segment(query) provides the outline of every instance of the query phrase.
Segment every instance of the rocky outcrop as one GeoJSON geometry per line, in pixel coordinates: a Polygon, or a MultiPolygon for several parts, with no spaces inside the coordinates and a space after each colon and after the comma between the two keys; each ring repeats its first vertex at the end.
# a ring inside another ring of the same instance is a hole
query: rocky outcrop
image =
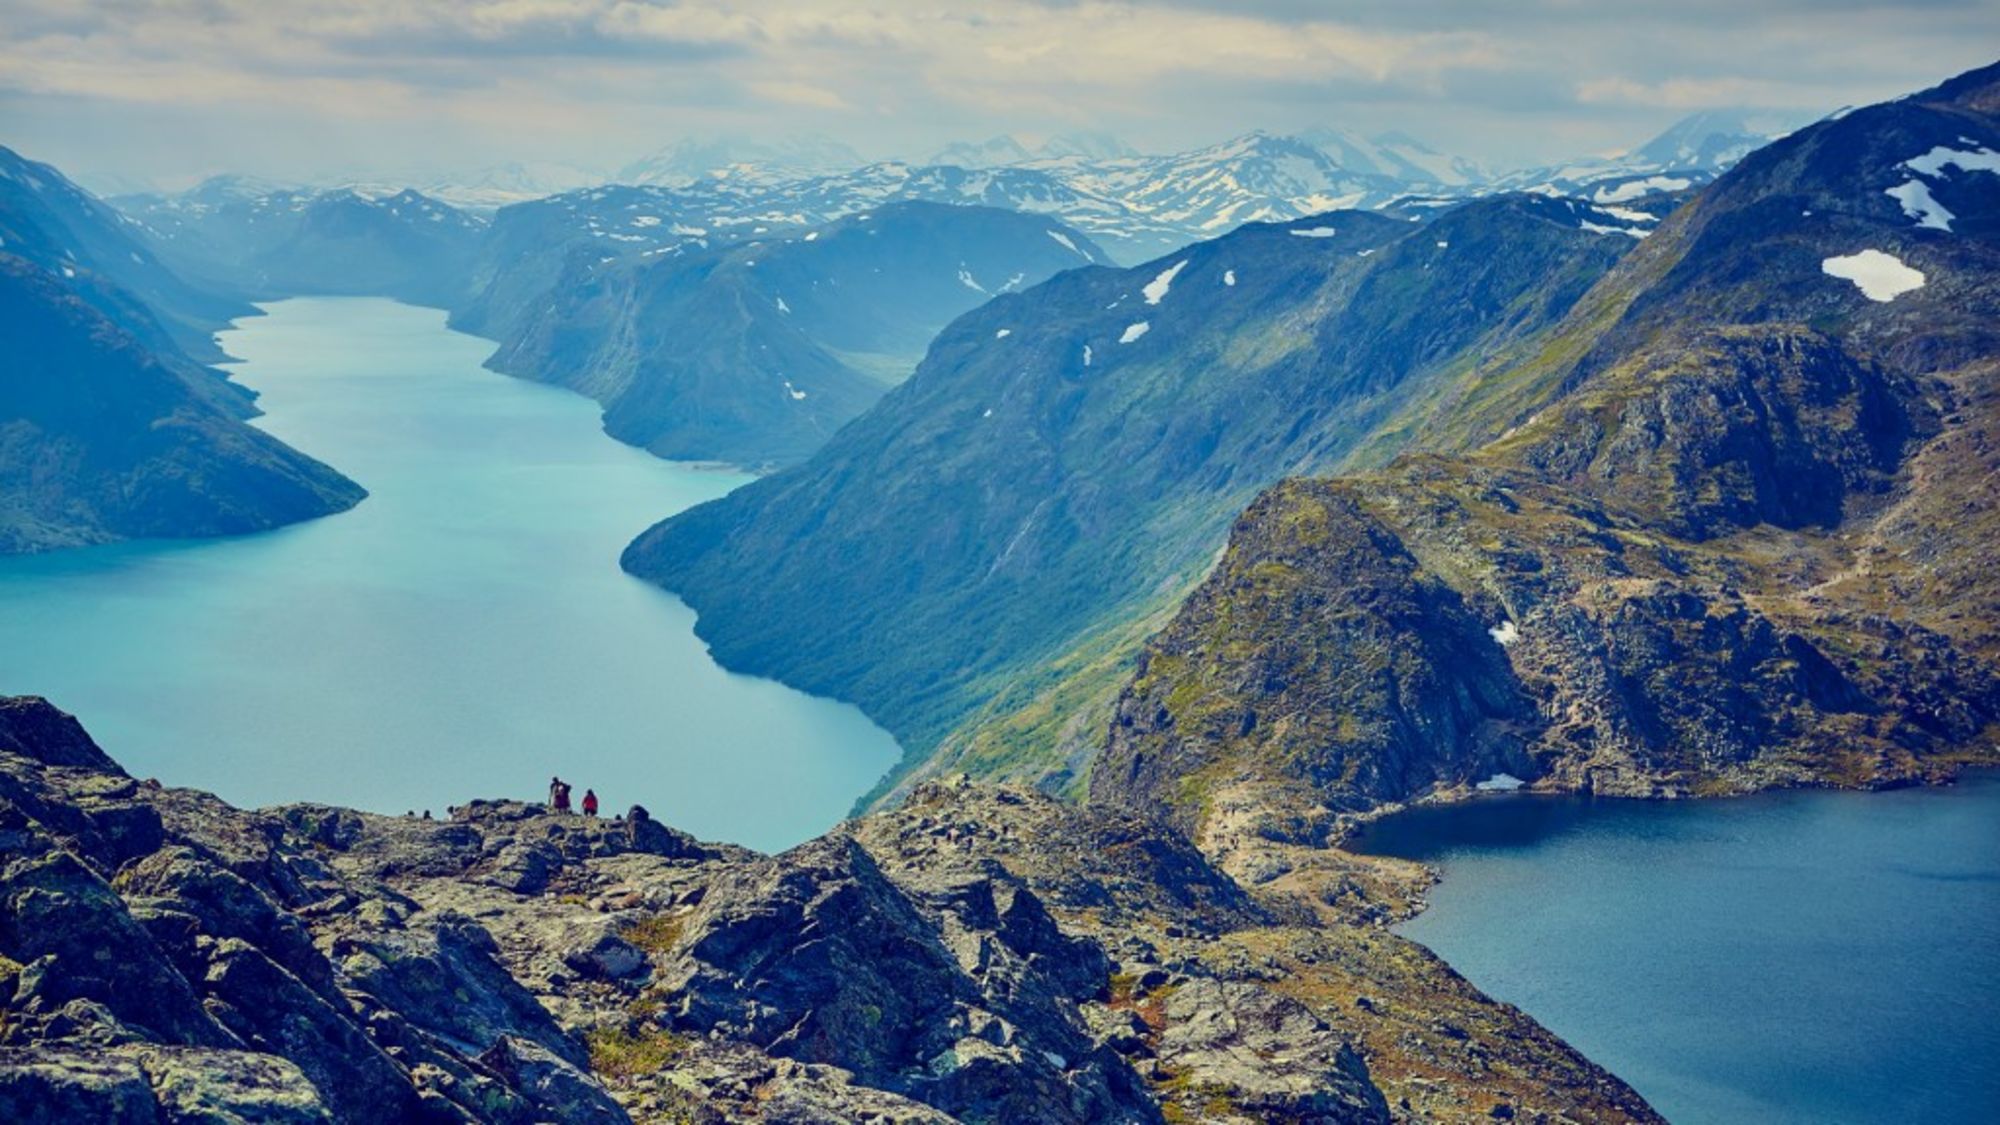
{"type": "Polygon", "coordinates": [[[583,1067],[582,1041],[560,1030],[497,962],[492,941],[444,919],[426,919],[404,932],[414,905],[386,885],[329,868],[313,841],[288,832],[281,817],[235,810],[210,797],[129,779],[80,734],[74,720],[37,699],[10,699],[2,706],[7,740],[0,752],[0,830],[9,842],[0,875],[0,967],[5,970],[2,1086],[21,1120],[59,1120],[66,1107],[92,1107],[77,1119],[206,1121],[223,1112],[254,1120],[534,1121],[583,1096],[512,1083],[481,1054],[517,1036],[568,1065],[605,1114],[622,1113],[583,1067]],[[67,1064],[78,1053],[94,1060],[88,1068],[67,1064]]]}
{"type": "Polygon", "coordinates": [[[1111,972],[1098,946],[1064,936],[1033,893],[1002,873],[899,885],[887,877],[860,843],[837,834],[717,879],[686,921],[679,946],[687,953],[662,979],[672,1023],[756,1045],[774,1056],[847,1068],[861,1083],[897,1092],[970,1120],[1063,1122],[1157,1121],[1158,1113],[1143,1084],[1122,1059],[1090,1042],[1077,1007],[1100,993],[1111,972]]]}
{"type": "Polygon", "coordinates": [[[1789,324],[1717,329],[1679,346],[1650,351],[1570,395],[1500,446],[1509,456],[1546,478],[1569,484],[1676,537],[1698,541],[1759,524],[1790,528],[1836,526],[1855,504],[1890,491],[1895,472],[1916,436],[1936,428],[1935,413],[1912,378],[1892,374],[1819,333],[1789,324]]]}
{"type": "Polygon", "coordinates": [[[1290,485],[1268,492],[1239,522],[1233,548],[1213,575],[1185,602],[1173,626],[1149,646],[1113,720],[1111,746],[1092,774],[1092,793],[1099,802],[1129,808],[1163,807],[1186,830],[1198,827],[1211,793],[1278,760],[1291,776],[1325,796],[1323,804],[1274,801],[1258,810],[1268,835],[1325,844],[1335,824],[1327,811],[1359,811],[1437,784],[1484,777],[1503,770],[1533,772],[1521,743],[1534,711],[1482,615],[1461,593],[1424,568],[1391,531],[1343,492],[1290,485]]]}
{"type": "Polygon", "coordinates": [[[1555,1121],[1656,1121],[1639,1097],[1516,1011],[1491,1001],[1380,923],[1404,911],[1425,874],[1396,860],[1353,871],[1345,884],[1276,880],[1255,893],[1213,866],[1185,837],[1148,819],[1062,804],[1040,794],[956,782],[918,787],[909,802],[774,857],[697,841],[647,818],[595,820],[512,801],[471,801],[440,822],[304,804],[256,813],[124,775],[68,717],[39,699],[7,699],[0,703],[0,1109],[6,1120],[202,1121],[675,1122],[1297,1122],[1480,1121],[1502,1104],[1555,1121]]]}

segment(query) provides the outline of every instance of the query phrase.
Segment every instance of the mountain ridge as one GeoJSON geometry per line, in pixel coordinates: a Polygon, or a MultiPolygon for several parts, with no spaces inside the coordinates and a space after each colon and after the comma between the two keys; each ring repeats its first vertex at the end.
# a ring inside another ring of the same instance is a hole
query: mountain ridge
{"type": "Polygon", "coordinates": [[[1451,429],[1367,474],[1285,483],[1249,508],[1218,568],[1153,641],[1121,696],[1090,795],[1121,806],[1158,801],[1229,870],[1270,848],[1319,847],[1374,804],[1449,794],[1502,771],[1542,789],[1647,796],[1707,795],[1795,785],[1880,786],[1947,779],[1968,765],[1992,763],[2000,713],[2000,597],[1981,564],[1996,528],[1993,503],[1974,499],[2000,460],[1993,445],[2000,307],[1992,196],[1967,179],[1999,173],[1938,168],[1940,150],[1980,165],[1999,142],[2000,65],[1915,95],[1817,124],[1753,153],[1669,220],[1562,320],[1460,385],[1451,429]],[[1922,264],[1923,286],[1886,296],[1820,267],[1864,247],[1922,264]],[[1948,231],[1926,226],[1890,190],[1908,180],[1934,181],[1967,216],[1948,231]]]}

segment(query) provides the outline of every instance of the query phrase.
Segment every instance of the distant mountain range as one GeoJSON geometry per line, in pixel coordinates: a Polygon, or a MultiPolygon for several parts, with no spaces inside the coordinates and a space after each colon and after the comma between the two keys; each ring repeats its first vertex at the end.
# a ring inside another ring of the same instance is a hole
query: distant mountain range
{"type": "Polygon", "coordinates": [[[924,163],[932,165],[951,165],[974,168],[1023,163],[1035,160],[1055,160],[1074,158],[1090,161],[1139,157],[1140,152],[1114,136],[1100,132],[1081,132],[1060,135],[1041,141],[1031,141],[1012,135],[1000,135],[981,142],[958,142],[947,145],[933,153],[924,163]]]}
{"type": "Polygon", "coordinates": [[[351,187],[322,190],[281,187],[242,177],[215,177],[180,195],[119,197],[117,205],[145,235],[152,248],[182,274],[257,299],[299,295],[385,295],[423,304],[447,306],[461,299],[488,221],[412,189],[388,190],[351,187]]]}
{"type": "MultiPolygon", "coordinates": [[[[1442,153],[1403,132],[1364,136],[1324,126],[1291,135],[1256,132],[1179,154],[1144,155],[1108,134],[1076,133],[1035,141],[1004,135],[982,142],[949,144],[922,161],[866,161],[838,142],[810,137],[775,143],[716,138],[679,141],[604,177],[559,164],[509,164],[419,184],[420,194],[481,216],[507,206],[555,199],[583,225],[614,226],[614,211],[637,199],[662,223],[647,229],[618,231],[644,250],[715,236],[721,228],[818,224],[901,199],[967,203],[1051,214],[1091,236],[1116,260],[1130,264],[1250,221],[1280,221],[1339,207],[1379,208],[1406,197],[1455,199],[1493,191],[1535,190],[1621,205],[1655,191],[1674,192],[1699,185],[1792,123],[1777,115],[1738,110],[1697,112],[1623,157],[1590,158],[1503,173],[1442,153]]],[[[316,187],[220,176],[174,198],[157,192],[119,198],[142,217],[167,204],[215,201],[215,196],[313,196],[341,187],[372,199],[399,193],[403,184],[338,184],[316,187]]]]}
{"type": "Polygon", "coordinates": [[[903,202],[808,229],[792,228],[709,248],[682,247],[640,257],[574,256],[546,295],[511,319],[490,367],[572,387],[605,403],[607,432],[665,457],[762,467],[799,461],[908,374],[941,327],[983,302],[1039,283],[1061,271],[1106,260],[1085,235],[1047,218],[990,208],[903,202]]]}
{"type": "MultiPolygon", "coordinates": [[[[1379,208],[1408,197],[1454,199],[1497,191],[1528,190],[1589,197],[1612,206],[1701,185],[1746,152],[1770,140],[1779,123],[1745,112],[1711,112],[1692,116],[1622,158],[1597,158],[1498,174],[1470,161],[1442,154],[1404,133],[1365,137],[1325,127],[1290,136],[1255,132],[1203,148],[1167,155],[1140,155],[1114,138],[1096,135],[1060,137],[1034,145],[1011,136],[948,146],[924,162],[843,163],[826,149],[763,154],[754,146],[678,146],[660,158],[626,169],[618,179],[655,188],[649,211],[673,223],[635,234],[656,245],[671,244],[673,225],[687,232],[748,224],[817,223],[900,199],[971,203],[1052,214],[1091,236],[1119,261],[1133,263],[1248,222],[1282,221],[1337,208],[1379,208]]],[[[595,219],[608,189],[624,205],[617,189],[593,188],[565,198],[580,213],[595,219]]]]}
{"type": "Polygon", "coordinates": [[[860,166],[866,162],[849,147],[829,139],[807,136],[769,144],[740,138],[705,138],[681,140],[621,168],[614,178],[618,183],[670,187],[688,187],[710,177],[750,169],[762,177],[794,179],[837,173],[860,166]]]}

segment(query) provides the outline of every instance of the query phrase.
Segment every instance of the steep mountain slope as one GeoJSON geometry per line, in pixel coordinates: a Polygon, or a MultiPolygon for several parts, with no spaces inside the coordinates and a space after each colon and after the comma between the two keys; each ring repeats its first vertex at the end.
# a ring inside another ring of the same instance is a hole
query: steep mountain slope
{"type": "Polygon", "coordinates": [[[386,195],[365,194],[350,189],[257,191],[256,186],[214,180],[180,196],[123,197],[118,204],[141,223],[156,251],[182,273],[264,300],[299,295],[380,295],[432,306],[451,306],[463,300],[486,223],[482,219],[410,189],[386,195]]]}
{"type": "Polygon", "coordinates": [[[133,332],[156,351],[184,353],[205,361],[223,358],[213,341],[213,332],[232,318],[255,311],[225,292],[190,284],[160,260],[136,223],[80,188],[52,166],[26,159],[0,145],[0,248],[62,276],[100,311],[133,332]],[[134,298],[144,313],[133,311],[134,298]]]}
{"type": "Polygon", "coordinates": [[[491,363],[497,370],[569,386],[603,402],[608,433],[666,457],[762,466],[800,461],[909,372],[940,327],[989,298],[1033,285],[1063,270],[1101,260],[1102,254],[1080,233],[1044,218],[988,208],[900,202],[815,229],[776,237],[751,237],[730,248],[640,257],[638,261],[576,260],[536,308],[520,312],[491,363]]]}
{"type": "Polygon", "coordinates": [[[1993,489],[2000,458],[2000,65],[1914,96],[1814,125],[1751,155],[1663,225],[1557,324],[1412,405],[1403,430],[1459,456],[1405,456],[1378,473],[1273,488],[1239,521],[1220,565],[1153,643],[1123,695],[1090,788],[1093,801],[1163,807],[1229,863],[1276,843],[1322,844],[1347,814],[1509,773],[1545,788],[1646,795],[1729,792],[1796,784],[1878,785],[1945,777],[1968,762],[1993,762],[2000,719],[2000,585],[1990,565],[2000,525],[1993,489]]]}
{"type": "Polygon", "coordinates": [[[141,537],[185,537],[250,531],[344,510],[363,497],[359,486],[245,423],[218,401],[213,373],[190,375],[167,363],[46,270],[13,254],[0,251],[0,336],[7,351],[0,365],[0,554],[33,551],[141,537]]]}
{"type": "Polygon", "coordinates": [[[1513,1008],[1480,994],[1441,961],[1380,925],[1407,912],[1429,873],[1401,861],[1355,861],[1338,896],[1249,891],[1215,869],[1179,835],[1143,817],[962,783],[922,787],[905,808],[860,820],[775,857],[697,841],[649,819],[564,816],[518,801],[471,800],[439,820],[379,816],[315,804],[240,811],[208,794],[129,778],[74,720],[40,699],[0,698],[0,1019],[0,1112],[17,1121],[483,1122],[817,1122],[1296,1125],[1384,1125],[1393,1119],[1460,1125],[1506,1119],[1649,1124],[1660,1120],[1632,1090],[1513,1008]]]}
{"type": "Polygon", "coordinates": [[[1231,519],[1258,490],[1291,473],[1334,466],[1416,387],[1465,356],[1477,356],[1555,319],[1637,240],[1583,230],[1571,205],[1532,196],[1470,203],[1425,225],[1348,211],[1282,225],[1254,225],[1133,270],[1084,269],[991,302],[946,329],[914,376],[802,466],[666,521],[628,549],[625,566],[678,592],[702,614],[698,628],[723,663],[860,703],[901,738],[915,763],[982,706],[1040,727],[1020,732],[990,721],[999,742],[954,747],[952,760],[984,770],[1034,775],[1062,769],[1058,723],[1088,712],[1087,699],[1042,700],[1050,678],[1081,677],[1085,697],[1109,696],[1152,608],[1162,608],[1207,569],[1231,519]]]}

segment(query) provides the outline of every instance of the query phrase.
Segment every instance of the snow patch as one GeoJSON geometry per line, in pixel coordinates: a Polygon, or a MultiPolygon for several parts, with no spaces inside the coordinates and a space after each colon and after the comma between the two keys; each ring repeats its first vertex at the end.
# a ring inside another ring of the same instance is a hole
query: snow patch
{"type": "Polygon", "coordinates": [[[1950,223],[1956,216],[1931,196],[1928,186],[1920,180],[1912,179],[1896,187],[1886,189],[1885,193],[1898,201],[1905,215],[1915,220],[1919,227],[1950,231],[1950,223]]]}
{"type": "Polygon", "coordinates": [[[1650,232],[1640,229],[1612,226],[1596,223],[1586,220],[1579,222],[1579,228],[1589,233],[1606,234],[1622,234],[1630,236],[1636,239],[1644,239],[1650,232]]]}
{"type": "Polygon", "coordinates": [[[1448,248],[1450,242],[1443,240],[1438,240],[1435,245],[1439,249],[1443,249],[1448,248]]]}
{"type": "Polygon", "coordinates": [[[789,380],[785,380],[783,385],[789,397],[795,401],[807,399],[807,393],[794,387],[789,380]]]}
{"type": "Polygon", "coordinates": [[[1168,293],[1175,278],[1188,264],[1187,260],[1182,260],[1161,272],[1150,282],[1142,288],[1145,304],[1157,306],[1168,293]]]}
{"type": "Polygon", "coordinates": [[[1503,620],[1498,626],[1492,627],[1488,630],[1490,636],[1503,647],[1509,647],[1519,640],[1519,630],[1512,620],[1503,620]]]}
{"type": "Polygon", "coordinates": [[[1083,346],[1083,366],[1087,368],[1091,366],[1093,358],[1093,351],[1090,345],[1083,346]]]}
{"type": "Polygon", "coordinates": [[[2000,153],[1978,146],[1971,150],[1957,150],[1939,144],[1923,155],[1905,161],[1900,165],[1923,176],[1939,178],[1947,167],[1955,167],[1962,171],[1984,171],[2000,173],[2000,153]]]}
{"type": "Polygon", "coordinates": [[[816,230],[805,233],[803,241],[812,242],[817,240],[820,233],[816,230]]]}
{"type": "Polygon", "coordinates": [[[1136,341],[1150,331],[1150,326],[1149,322],[1142,321],[1133,323],[1126,328],[1119,339],[1119,344],[1128,344],[1136,341]]]}
{"type": "Polygon", "coordinates": [[[1004,339],[1012,334],[1012,330],[1008,328],[1000,328],[995,333],[995,339],[1004,339]]]}
{"type": "Polygon", "coordinates": [[[986,293],[985,288],[979,284],[970,272],[961,264],[957,271],[957,278],[964,286],[981,293],[986,293]]]}
{"type": "Polygon", "coordinates": [[[1826,275],[1852,281],[1869,300],[1887,302],[1902,294],[1922,287],[1925,282],[1924,274],[1906,265],[1894,256],[1876,249],[1866,249],[1852,255],[1831,257],[1823,260],[1821,269],[1826,275]]]}
{"type": "Polygon", "coordinates": [[[1234,269],[1228,269],[1223,273],[1222,283],[1226,286],[1235,286],[1236,282],[1236,275],[1234,269]]]}
{"type": "Polygon", "coordinates": [[[790,314],[791,310],[785,300],[780,295],[776,300],[776,309],[782,313],[790,314]]]}
{"type": "Polygon", "coordinates": [[[1628,202],[1658,191],[1678,191],[1689,187],[1692,181],[1683,178],[1663,176],[1650,176],[1642,179],[1631,181],[1609,188],[1601,188],[1593,194],[1592,201],[1600,204],[1628,202]]]}
{"type": "Polygon", "coordinates": [[[1337,229],[1328,225],[1302,229],[1292,228],[1288,233],[1294,236],[1306,238],[1331,238],[1337,234],[1337,229]]]}
{"type": "Polygon", "coordinates": [[[1052,229],[1044,231],[1048,236],[1059,244],[1088,261],[1092,260],[1089,255],[1080,249],[1067,235],[1052,229]]]}
{"type": "Polygon", "coordinates": [[[1522,780],[1507,773],[1502,772],[1477,783],[1475,789],[1483,791],[1493,791],[1510,792],[1521,788],[1526,784],[1522,780]]]}

